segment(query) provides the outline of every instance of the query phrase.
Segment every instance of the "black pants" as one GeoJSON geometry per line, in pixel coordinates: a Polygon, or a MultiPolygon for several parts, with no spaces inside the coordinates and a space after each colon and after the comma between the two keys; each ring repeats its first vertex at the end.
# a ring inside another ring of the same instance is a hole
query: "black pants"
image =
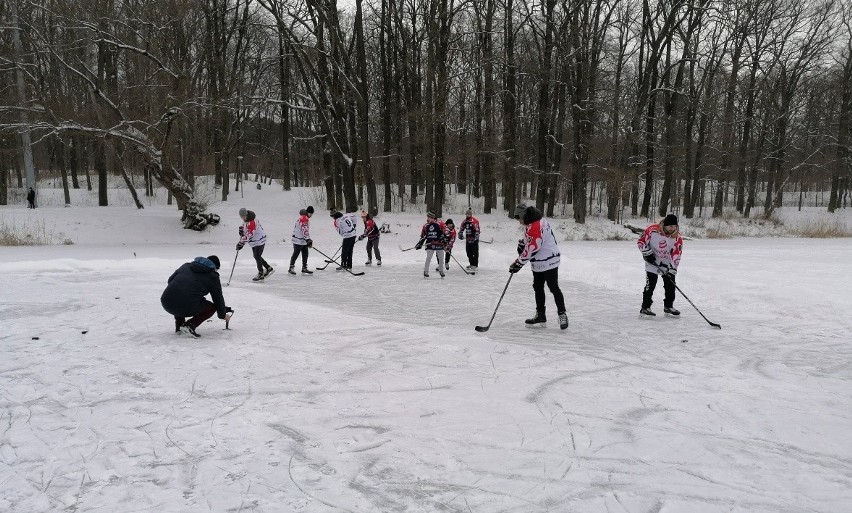
{"type": "Polygon", "coordinates": [[[290,260],[290,267],[294,267],[296,261],[301,253],[303,269],[307,267],[308,257],[308,245],[300,245],[294,243],[293,246],[294,250],[290,260]]]}
{"type": "Polygon", "coordinates": [[[271,268],[271,266],[262,258],[262,254],[266,245],[260,245],[252,247],[253,256],[256,262],[257,268],[259,273],[263,273],[265,269],[271,268]]]}
{"type": "Polygon", "coordinates": [[[558,313],[562,313],[566,311],[564,297],[559,286],[558,279],[558,267],[545,271],[537,272],[533,271],[533,287],[535,295],[536,307],[536,312],[545,313],[545,293],[544,289],[545,283],[553,295],[556,304],[558,313]]]}
{"type": "Polygon", "coordinates": [[[451,254],[452,250],[450,249],[445,249],[445,265],[449,265],[451,258],[451,254]]]}
{"type": "Polygon", "coordinates": [[[379,238],[373,239],[367,239],[366,249],[368,257],[368,261],[372,261],[373,257],[372,256],[375,251],[375,256],[377,261],[381,261],[381,256],[379,248],[379,238]]]}
{"type": "Polygon", "coordinates": [[[34,201],[35,200],[28,200],[28,208],[33,209],[35,208],[34,201]]]}
{"type": "Polygon", "coordinates": [[[473,266],[478,267],[479,251],[479,241],[473,242],[466,242],[466,252],[470,265],[473,266]]]}
{"type": "MultiPolygon", "coordinates": [[[[215,304],[203,298],[203,306],[200,312],[191,318],[186,324],[190,324],[194,328],[198,327],[204,322],[215,314],[217,310],[215,304]]],[[[185,318],[180,316],[174,316],[175,320],[175,326],[177,332],[185,322],[185,318]]]]}
{"type": "MultiPolygon", "coordinates": [[[[654,272],[646,272],[646,282],[643,294],[642,308],[650,308],[653,302],[652,298],[658,279],[658,274],[654,272]]],[[[672,308],[675,297],[675,282],[674,278],[667,275],[663,276],[664,292],[665,290],[664,301],[664,308],[672,308]]]]}
{"type": "Polygon", "coordinates": [[[343,238],[341,257],[341,266],[348,269],[352,268],[353,249],[356,241],[356,237],[343,238]]]}

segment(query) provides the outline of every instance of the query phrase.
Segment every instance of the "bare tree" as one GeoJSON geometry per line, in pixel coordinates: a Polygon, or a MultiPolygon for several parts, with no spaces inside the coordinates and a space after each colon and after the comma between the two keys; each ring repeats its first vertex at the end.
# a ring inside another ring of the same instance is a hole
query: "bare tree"
{"type": "Polygon", "coordinates": [[[838,126],[836,146],[836,161],[832,169],[830,197],[828,207],[828,212],[835,212],[840,206],[844,191],[849,189],[852,175],[852,150],[850,146],[852,126],[852,8],[847,3],[842,20],[842,36],[841,65],[838,82],[840,94],[840,101],[838,117],[838,126]]]}

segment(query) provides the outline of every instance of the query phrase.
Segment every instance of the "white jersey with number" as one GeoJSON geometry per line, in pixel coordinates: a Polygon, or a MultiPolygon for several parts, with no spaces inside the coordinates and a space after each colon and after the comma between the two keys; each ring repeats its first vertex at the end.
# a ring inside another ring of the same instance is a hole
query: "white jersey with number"
{"type": "Polygon", "coordinates": [[[355,237],[357,229],[357,221],[353,213],[346,213],[340,218],[335,220],[334,224],[341,237],[346,238],[355,237]]]}

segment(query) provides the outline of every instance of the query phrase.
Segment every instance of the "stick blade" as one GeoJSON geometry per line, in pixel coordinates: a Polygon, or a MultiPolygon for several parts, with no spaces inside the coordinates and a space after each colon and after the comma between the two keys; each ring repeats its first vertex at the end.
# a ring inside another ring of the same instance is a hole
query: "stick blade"
{"type": "Polygon", "coordinates": [[[716,323],[712,323],[711,321],[710,325],[715,328],[721,330],[721,325],[716,323]]]}
{"type": "Polygon", "coordinates": [[[488,326],[475,326],[475,331],[480,332],[486,332],[488,331],[490,327],[488,326]]]}
{"type": "Polygon", "coordinates": [[[356,273],[350,273],[354,276],[361,276],[365,274],[365,272],[360,272],[356,273]]]}

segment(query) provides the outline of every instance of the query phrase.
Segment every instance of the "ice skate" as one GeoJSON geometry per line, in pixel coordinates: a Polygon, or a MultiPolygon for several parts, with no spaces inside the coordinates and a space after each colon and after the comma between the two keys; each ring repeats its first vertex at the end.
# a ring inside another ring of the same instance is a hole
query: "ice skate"
{"type": "Polygon", "coordinates": [[[531,318],[525,320],[526,325],[533,325],[542,324],[547,322],[546,316],[544,312],[536,312],[536,314],[531,318]]]}
{"type": "Polygon", "coordinates": [[[568,318],[566,312],[561,312],[558,314],[560,329],[564,330],[568,328],[569,324],[568,318]]]}

